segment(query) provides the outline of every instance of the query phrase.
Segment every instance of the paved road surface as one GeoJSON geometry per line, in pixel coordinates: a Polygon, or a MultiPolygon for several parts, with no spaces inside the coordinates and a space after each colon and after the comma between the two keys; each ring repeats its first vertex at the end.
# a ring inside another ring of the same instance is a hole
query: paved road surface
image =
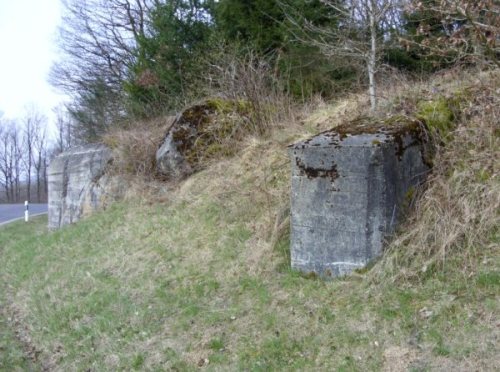
{"type": "MultiPolygon", "coordinates": [[[[24,214],[25,208],[24,204],[0,204],[0,224],[13,220],[21,218],[24,218],[24,214]]],[[[43,213],[47,213],[47,204],[30,204],[29,207],[30,216],[43,213]]]]}

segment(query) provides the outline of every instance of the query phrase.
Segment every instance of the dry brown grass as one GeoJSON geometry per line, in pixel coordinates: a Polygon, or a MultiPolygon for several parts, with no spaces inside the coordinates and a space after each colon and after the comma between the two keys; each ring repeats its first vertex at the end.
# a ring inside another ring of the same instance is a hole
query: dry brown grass
{"type": "Polygon", "coordinates": [[[458,88],[460,93],[466,87],[467,99],[461,106],[461,112],[456,128],[452,134],[452,140],[445,145],[438,148],[432,174],[414,212],[390,246],[384,258],[375,271],[377,276],[389,277],[394,281],[405,279],[418,278],[429,272],[441,271],[448,268],[460,271],[466,276],[475,271],[477,260],[486,250],[497,249],[498,235],[500,200],[500,140],[499,136],[500,124],[500,76],[498,72],[478,75],[460,80],[459,86],[454,80],[446,87],[442,82],[438,84],[449,93],[458,88]]]}
{"type": "MultiPolygon", "coordinates": [[[[489,241],[499,220],[498,212],[500,196],[498,178],[498,122],[500,106],[499,92],[500,78],[499,71],[476,73],[455,69],[441,73],[430,80],[416,81],[399,74],[381,83],[379,88],[380,108],[375,115],[386,116],[415,112],[418,101],[432,99],[442,94],[448,96],[467,94],[452,141],[437,151],[434,169],[428,184],[430,185],[416,205],[416,209],[390,247],[383,261],[372,271],[380,275],[393,275],[392,279],[417,277],[428,270],[443,268],[451,256],[458,253],[470,256],[466,261],[470,262],[485,241],[489,241]]],[[[115,166],[117,172],[138,176],[131,183],[129,196],[135,195],[147,203],[167,200],[167,195],[175,190],[175,200],[195,203],[199,196],[209,193],[214,200],[230,199],[246,188],[239,185],[243,179],[254,184],[254,192],[242,191],[241,200],[246,200],[267,210],[264,220],[256,221],[252,229],[261,231],[252,240],[248,268],[255,273],[269,246],[273,246],[286,229],[286,213],[288,209],[288,160],[285,145],[369,113],[369,101],[365,92],[350,95],[333,103],[327,103],[318,98],[300,109],[287,107],[286,114],[280,121],[266,125],[266,136],[248,136],[234,145],[242,148],[234,157],[207,162],[204,166],[210,169],[194,176],[179,185],[154,182],[154,155],[172,119],[168,118],[162,123],[145,123],[141,129],[122,130],[111,133],[106,137],[106,143],[114,149],[117,159],[115,166]],[[280,178],[279,188],[272,182],[280,178]]],[[[256,81],[252,87],[246,86],[250,77],[260,72],[250,65],[230,66],[234,73],[241,73],[242,85],[230,86],[229,93],[235,96],[247,96],[258,89],[263,89],[264,81],[256,81]]],[[[284,102],[275,99],[273,107],[283,109],[284,102]]],[[[198,251],[197,255],[201,263],[205,255],[198,251]]],[[[235,204],[231,206],[236,212],[242,205],[235,204]]],[[[472,266],[462,270],[473,270],[472,266]]]]}
{"type": "Polygon", "coordinates": [[[113,150],[113,165],[111,169],[113,174],[138,176],[147,180],[152,180],[158,177],[156,170],[156,162],[155,155],[168,130],[174,119],[173,117],[162,117],[150,121],[134,122],[134,125],[127,129],[119,128],[114,128],[103,137],[103,142],[113,150]]]}
{"type": "MultiPolygon", "coordinates": [[[[102,141],[113,150],[113,162],[106,175],[110,178],[109,187],[120,191],[116,193],[121,199],[130,200],[137,200],[148,205],[159,202],[164,202],[168,200],[170,192],[174,186],[166,181],[165,177],[158,173],[156,167],[156,152],[164,139],[168,130],[175,118],[168,116],[140,122],[135,121],[124,128],[115,128],[105,134],[102,141]]],[[[102,205],[106,206],[110,203],[106,200],[102,205]]]]}

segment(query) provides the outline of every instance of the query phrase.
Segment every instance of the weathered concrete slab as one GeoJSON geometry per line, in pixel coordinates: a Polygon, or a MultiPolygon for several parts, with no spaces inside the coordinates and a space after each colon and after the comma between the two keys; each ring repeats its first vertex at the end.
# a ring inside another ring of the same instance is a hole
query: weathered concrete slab
{"type": "Polygon", "coordinates": [[[423,181],[430,168],[426,161],[426,148],[424,128],[417,122],[386,124],[378,123],[347,125],[320,134],[310,139],[290,146],[290,155],[292,162],[291,223],[291,262],[293,268],[308,273],[314,273],[324,278],[344,275],[364,266],[371,260],[382,253],[385,239],[393,232],[402,215],[401,211],[411,189],[423,181]]]}
{"type": "Polygon", "coordinates": [[[48,216],[50,229],[56,229],[68,224],[76,222],[83,216],[97,209],[101,203],[104,192],[104,184],[108,181],[104,171],[112,158],[111,150],[103,145],[90,145],[73,148],[57,156],[50,164],[48,171],[48,216]]]}
{"type": "Polygon", "coordinates": [[[233,154],[235,146],[230,146],[228,141],[240,138],[251,121],[252,113],[251,105],[242,100],[219,98],[206,99],[187,108],[178,115],[170,127],[163,142],[156,152],[156,164],[158,173],[171,180],[179,181],[204,167],[204,162],[209,159],[215,159],[233,154]]]}
{"type": "MultiPolygon", "coordinates": [[[[175,138],[176,130],[171,128],[167,134],[166,138],[156,152],[156,159],[157,169],[159,173],[165,175],[174,180],[179,180],[184,178],[194,172],[192,167],[181,152],[179,148],[180,147],[175,138]]],[[[189,137],[196,138],[197,132],[192,128],[184,124],[178,131],[185,130],[186,133],[189,133],[189,137]]]]}

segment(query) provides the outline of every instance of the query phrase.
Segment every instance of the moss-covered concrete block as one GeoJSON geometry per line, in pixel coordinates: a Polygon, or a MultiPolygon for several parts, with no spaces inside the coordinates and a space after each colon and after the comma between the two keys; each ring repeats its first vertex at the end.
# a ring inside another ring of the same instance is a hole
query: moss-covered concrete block
{"type": "Polygon", "coordinates": [[[360,121],[342,126],[293,145],[289,149],[292,165],[291,220],[291,264],[294,269],[324,277],[333,277],[347,274],[358,268],[362,268],[370,261],[382,253],[385,240],[394,230],[397,223],[401,218],[403,205],[413,189],[424,180],[430,168],[426,158],[426,140],[425,129],[421,123],[400,119],[389,122],[360,121]]]}
{"type": "Polygon", "coordinates": [[[156,162],[158,172],[172,180],[180,180],[201,169],[206,161],[233,155],[236,150],[233,141],[238,139],[246,132],[251,121],[252,111],[251,107],[246,101],[217,98],[211,98],[203,101],[187,108],[181,113],[177,117],[170,128],[163,142],[156,152],[156,162]]]}

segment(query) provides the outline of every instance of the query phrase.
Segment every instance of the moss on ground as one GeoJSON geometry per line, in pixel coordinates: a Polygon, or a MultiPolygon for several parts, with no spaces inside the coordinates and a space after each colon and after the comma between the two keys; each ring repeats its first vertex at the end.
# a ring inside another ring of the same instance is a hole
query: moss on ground
{"type": "Polygon", "coordinates": [[[440,138],[445,139],[449,137],[454,126],[455,116],[450,106],[450,100],[443,97],[436,98],[438,99],[427,101],[422,101],[418,103],[416,117],[424,122],[432,134],[438,134],[440,138]]]}

